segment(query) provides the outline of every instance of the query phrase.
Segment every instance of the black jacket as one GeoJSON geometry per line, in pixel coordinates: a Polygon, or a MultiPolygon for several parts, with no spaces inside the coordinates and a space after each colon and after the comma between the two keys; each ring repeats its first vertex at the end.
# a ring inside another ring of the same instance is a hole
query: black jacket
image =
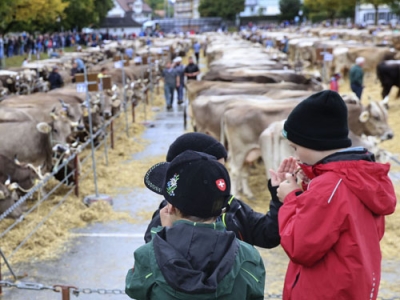
{"type": "Polygon", "coordinates": [[[62,87],[63,83],[63,80],[59,73],[55,72],[51,72],[48,78],[48,80],[50,84],[50,90],[51,90],[62,87]]]}
{"type": "MultiPolygon", "coordinates": [[[[238,239],[253,245],[265,248],[273,248],[279,245],[280,241],[278,221],[278,211],[282,204],[277,197],[277,187],[272,187],[269,179],[268,183],[268,187],[272,197],[270,204],[270,210],[265,214],[256,212],[248,205],[238,199],[234,198],[230,201],[229,211],[221,216],[221,220],[229,231],[233,231],[238,239]]],[[[151,239],[151,228],[153,228],[161,225],[159,214],[159,210],[166,206],[167,202],[168,201],[164,200],[160,203],[159,209],[154,212],[152,219],[146,231],[144,238],[147,244],[151,239]]]]}
{"type": "MultiPolygon", "coordinates": [[[[197,65],[193,63],[187,65],[184,71],[185,74],[189,74],[199,72],[199,69],[197,65]]],[[[196,80],[197,78],[197,76],[187,76],[187,79],[190,80],[196,80]]]]}

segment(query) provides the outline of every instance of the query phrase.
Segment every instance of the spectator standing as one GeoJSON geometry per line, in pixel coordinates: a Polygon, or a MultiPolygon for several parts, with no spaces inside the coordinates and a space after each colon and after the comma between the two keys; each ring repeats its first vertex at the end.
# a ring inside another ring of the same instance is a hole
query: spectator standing
{"type": "Polygon", "coordinates": [[[179,86],[176,87],[178,99],[178,104],[182,104],[183,102],[183,98],[184,80],[184,76],[185,68],[183,64],[182,66],[182,58],[179,56],[174,59],[175,67],[175,72],[176,70],[178,77],[179,75],[179,86]]]}
{"type": "Polygon", "coordinates": [[[3,37],[0,33],[0,69],[3,69],[4,67],[3,63],[4,61],[4,42],[3,37]]]}
{"type": "Polygon", "coordinates": [[[326,300],[349,299],[377,299],[381,275],[381,255],[380,243],[385,231],[385,216],[394,213],[397,201],[393,185],[388,175],[391,165],[376,163],[373,154],[361,147],[351,147],[351,142],[349,138],[347,106],[338,93],[327,90],[314,94],[301,102],[294,108],[286,120],[282,134],[286,137],[295,154],[307,183],[302,185],[304,190],[299,187],[293,174],[286,174],[286,180],[280,183],[278,190],[278,196],[284,204],[280,209],[278,217],[281,245],[291,260],[288,266],[283,291],[283,300],[296,299],[322,299],[326,300]]]}
{"type": "Polygon", "coordinates": [[[196,64],[199,64],[200,60],[200,56],[201,44],[200,45],[199,41],[196,41],[194,45],[193,44],[193,49],[195,54],[196,60],[196,64]]]}
{"type": "Polygon", "coordinates": [[[176,71],[173,64],[171,62],[167,62],[166,67],[163,71],[164,86],[164,90],[166,105],[168,110],[172,109],[173,100],[174,96],[174,92],[175,88],[179,87],[180,82],[179,81],[179,76],[176,71]]]}
{"type": "Polygon", "coordinates": [[[197,75],[201,74],[200,73],[200,71],[197,65],[193,62],[193,58],[191,57],[189,57],[189,62],[184,71],[185,77],[186,75],[187,80],[197,80],[197,75]]]}
{"type": "Polygon", "coordinates": [[[64,83],[62,78],[58,72],[58,66],[54,66],[53,69],[48,78],[48,80],[50,84],[50,90],[51,90],[62,87],[64,83]]]}
{"type": "Polygon", "coordinates": [[[161,191],[168,202],[167,209],[163,211],[162,222],[163,226],[152,230],[153,238],[150,242],[135,251],[135,266],[128,271],[126,279],[126,293],[132,298],[140,300],[155,299],[203,299],[238,300],[249,299],[264,300],[265,270],[261,256],[253,246],[238,240],[233,232],[226,231],[222,223],[215,220],[226,210],[230,197],[230,178],[226,169],[214,156],[188,150],[184,152],[169,163],[160,163],[154,166],[146,173],[145,184],[152,192],[154,186],[162,186],[161,191]]]}
{"type": "Polygon", "coordinates": [[[363,57],[357,57],[356,62],[355,60],[355,65],[353,65],[349,72],[351,90],[355,93],[360,100],[361,100],[362,92],[364,87],[363,84],[363,80],[364,74],[363,67],[365,62],[365,58],[363,57]]]}

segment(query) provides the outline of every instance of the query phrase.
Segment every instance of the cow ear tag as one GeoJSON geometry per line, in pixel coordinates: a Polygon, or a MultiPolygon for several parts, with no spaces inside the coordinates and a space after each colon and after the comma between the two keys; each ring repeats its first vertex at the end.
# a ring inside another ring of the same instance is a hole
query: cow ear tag
{"type": "Polygon", "coordinates": [[[41,122],[36,125],[37,130],[42,133],[47,134],[49,134],[51,132],[51,128],[50,125],[44,122],[41,122]]]}

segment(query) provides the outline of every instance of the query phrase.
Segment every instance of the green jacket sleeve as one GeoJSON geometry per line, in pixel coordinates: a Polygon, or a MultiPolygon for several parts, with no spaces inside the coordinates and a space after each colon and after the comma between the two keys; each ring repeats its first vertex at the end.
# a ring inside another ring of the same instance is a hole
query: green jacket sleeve
{"type": "Polygon", "coordinates": [[[133,299],[142,300],[150,299],[151,292],[152,286],[154,283],[154,278],[150,262],[150,250],[152,246],[152,243],[148,243],[135,251],[134,254],[135,264],[133,268],[129,270],[126,279],[126,286],[125,290],[127,295],[133,299]]]}
{"type": "Polygon", "coordinates": [[[241,270],[242,276],[246,279],[247,283],[250,287],[246,299],[259,300],[264,300],[265,276],[265,269],[262,258],[257,250],[252,246],[248,244],[241,242],[243,248],[247,248],[247,252],[245,260],[241,266],[241,270]]]}

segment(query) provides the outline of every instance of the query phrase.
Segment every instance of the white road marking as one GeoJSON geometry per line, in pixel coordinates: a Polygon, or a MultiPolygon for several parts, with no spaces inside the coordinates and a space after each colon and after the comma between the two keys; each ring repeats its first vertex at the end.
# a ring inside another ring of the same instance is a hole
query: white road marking
{"type": "Polygon", "coordinates": [[[144,238],[144,233],[72,233],[71,235],[74,237],[107,237],[126,238],[144,238]]]}

